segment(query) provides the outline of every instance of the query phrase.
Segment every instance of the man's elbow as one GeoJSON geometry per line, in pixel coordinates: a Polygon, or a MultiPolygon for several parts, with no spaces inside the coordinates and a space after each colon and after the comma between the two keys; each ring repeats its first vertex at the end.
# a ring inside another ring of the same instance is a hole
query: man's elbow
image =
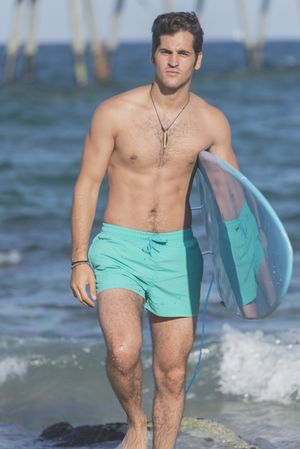
{"type": "Polygon", "coordinates": [[[94,196],[94,195],[98,196],[99,191],[101,183],[99,180],[96,180],[89,177],[84,177],[79,175],[75,184],[74,191],[74,196],[94,196]]]}

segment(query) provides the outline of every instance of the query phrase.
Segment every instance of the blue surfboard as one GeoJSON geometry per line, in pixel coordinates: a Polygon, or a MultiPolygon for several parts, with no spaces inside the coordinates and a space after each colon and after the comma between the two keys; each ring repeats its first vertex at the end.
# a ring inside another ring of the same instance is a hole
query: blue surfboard
{"type": "Polygon", "coordinates": [[[221,300],[228,310],[246,319],[256,319],[266,317],[276,309],[286,294],[291,279],[293,256],[291,244],[282,223],[268,201],[256,187],[240,172],[207,151],[201,151],[198,158],[198,174],[200,178],[200,193],[204,211],[206,233],[212,255],[217,287],[221,300]]]}

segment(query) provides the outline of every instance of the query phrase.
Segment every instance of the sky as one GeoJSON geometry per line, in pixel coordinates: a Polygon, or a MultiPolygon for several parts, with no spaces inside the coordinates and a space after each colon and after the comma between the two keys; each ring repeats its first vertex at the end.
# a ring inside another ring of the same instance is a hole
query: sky
{"type": "MultiPolygon", "coordinates": [[[[179,10],[190,11],[195,8],[196,0],[170,0],[164,2],[160,0],[127,0],[121,20],[119,32],[121,41],[150,41],[151,27],[154,18],[159,14],[165,11],[163,5],[168,3],[172,5],[172,10],[179,10]]],[[[241,28],[237,11],[237,0],[206,0],[205,6],[200,18],[207,40],[224,40],[241,39],[243,32],[241,28]]],[[[69,12],[70,0],[39,0],[38,13],[38,37],[40,42],[65,42],[70,40],[70,17],[69,12]]],[[[266,35],[268,39],[300,39],[300,0],[273,0],[266,28],[266,35]]],[[[100,38],[106,41],[110,34],[111,17],[115,0],[93,0],[100,38]]],[[[0,5],[0,43],[6,42],[8,38],[12,21],[14,0],[1,0],[0,5]]],[[[246,0],[248,11],[250,34],[255,37],[257,26],[257,20],[260,0],[246,0]]],[[[24,7],[22,20],[21,41],[26,35],[28,12],[27,7],[24,7]]],[[[85,14],[82,13],[83,36],[88,37],[88,29],[85,14]]],[[[81,10],[85,0],[78,0],[81,6],[81,10]]],[[[25,6],[29,4],[29,0],[25,0],[25,6]]]]}

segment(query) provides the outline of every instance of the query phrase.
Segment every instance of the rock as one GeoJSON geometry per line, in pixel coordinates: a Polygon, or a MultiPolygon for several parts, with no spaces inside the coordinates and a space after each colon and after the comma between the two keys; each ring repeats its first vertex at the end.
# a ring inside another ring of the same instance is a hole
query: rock
{"type": "Polygon", "coordinates": [[[231,430],[222,424],[215,421],[201,418],[185,418],[182,420],[181,431],[188,433],[195,436],[195,434],[206,441],[212,441],[216,444],[220,445],[221,447],[235,449],[260,449],[256,446],[253,446],[253,444],[250,444],[237,435],[231,430]]]}
{"type": "Polygon", "coordinates": [[[41,440],[52,440],[56,447],[82,446],[101,442],[122,440],[126,434],[127,424],[121,423],[115,423],[100,425],[84,425],[73,427],[70,423],[62,422],[53,425],[44,429],[39,438],[41,440]]]}
{"type": "MultiPolygon", "coordinates": [[[[102,425],[83,425],[75,427],[66,422],[61,422],[46,428],[38,438],[44,440],[51,440],[53,445],[57,447],[75,447],[84,446],[107,441],[121,441],[125,436],[127,429],[127,424],[123,423],[110,423],[102,425]]],[[[199,441],[199,449],[201,446],[201,441],[217,445],[221,448],[240,449],[259,449],[257,445],[250,444],[237,435],[231,430],[222,424],[212,420],[197,418],[184,418],[181,426],[179,438],[183,437],[187,442],[189,437],[194,440],[199,441]]],[[[152,431],[152,424],[148,422],[148,430],[152,431]]]]}
{"type": "Polygon", "coordinates": [[[54,439],[59,438],[70,433],[73,429],[72,425],[66,422],[62,422],[55,424],[46,428],[42,433],[40,437],[44,439],[54,439]]]}

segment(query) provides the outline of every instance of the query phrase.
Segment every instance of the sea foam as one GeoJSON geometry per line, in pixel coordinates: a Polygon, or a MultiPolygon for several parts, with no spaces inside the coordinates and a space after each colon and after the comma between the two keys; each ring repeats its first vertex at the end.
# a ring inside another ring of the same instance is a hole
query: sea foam
{"type": "Polygon", "coordinates": [[[14,265],[18,264],[22,260],[22,256],[20,252],[16,250],[13,249],[5,252],[0,252],[0,265],[14,265]]]}
{"type": "Polygon", "coordinates": [[[27,373],[28,363],[28,362],[19,358],[15,357],[7,357],[1,360],[0,361],[0,386],[4,384],[9,378],[16,377],[22,378],[27,373]]]}
{"type": "Polygon", "coordinates": [[[225,324],[221,338],[221,358],[219,370],[219,389],[223,394],[242,395],[246,398],[250,398],[257,401],[274,401],[282,403],[289,403],[296,400],[300,400],[300,351],[299,338],[291,343],[291,339],[287,338],[282,338],[264,334],[262,331],[242,332],[225,324]]]}

